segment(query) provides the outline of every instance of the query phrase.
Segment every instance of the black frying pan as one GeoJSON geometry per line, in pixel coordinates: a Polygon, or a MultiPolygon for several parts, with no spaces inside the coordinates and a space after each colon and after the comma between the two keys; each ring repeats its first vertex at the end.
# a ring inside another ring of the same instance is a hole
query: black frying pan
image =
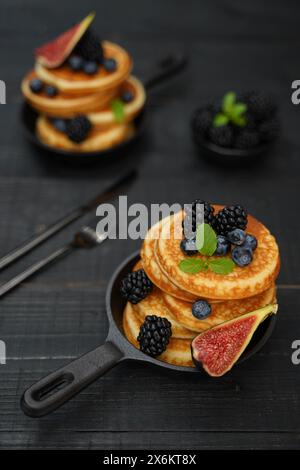
{"type": "MultiPolygon", "coordinates": [[[[21,112],[21,119],[26,138],[33,144],[44,150],[62,158],[66,161],[74,163],[89,163],[97,161],[105,162],[103,161],[114,160],[112,157],[123,155],[123,152],[141,136],[145,126],[144,126],[146,106],[134,121],[135,131],[133,136],[117,145],[111,148],[101,151],[89,152],[85,153],[72,151],[50,147],[39,140],[35,132],[38,113],[25,102],[21,112]]],[[[148,79],[144,80],[144,86],[147,93],[154,87],[171,78],[184,69],[187,63],[187,57],[181,53],[177,55],[170,55],[156,65],[148,79]]]]}
{"type": "MultiPolygon", "coordinates": [[[[120,285],[122,278],[131,271],[139,259],[139,253],[134,253],[119,266],[113,275],[109,283],[106,296],[106,307],[109,324],[109,332],[105,343],[42,379],[24,392],[21,401],[21,407],[25,414],[31,417],[39,417],[49,414],[64,404],[120,362],[127,360],[134,360],[146,362],[165,368],[177,371],[195,373],[202,375],[196,368],[176,366],[155,359],[144,354],[129,343],[124,335],[122,324],[122,319],[125,301],[120,294],[120,285]]],[[[247,359],[258,351],[265,343],[272,333],[276,320],[276,315],[271,315],[257,329],[251,341],[239,360],[239,363],[247,359]]]]}

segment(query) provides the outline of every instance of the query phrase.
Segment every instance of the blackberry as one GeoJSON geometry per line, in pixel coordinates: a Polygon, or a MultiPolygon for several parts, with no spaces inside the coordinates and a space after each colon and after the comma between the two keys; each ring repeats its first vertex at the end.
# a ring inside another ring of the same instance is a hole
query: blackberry
{"type": "Polygon", "coordinates": [[[269,119],[276,113],[277,107],[272,98],[266,94],[262,92],[258,91],[252,91],[244,93],[241,97],[241,101],[243,101],[247,106],[248,111],[255,117],[255,119],[259,121],[269,119]]]}
{"type": "Polygon", "coordinates": [[[193,238],[189,235],[195,234],[197,226],[202,222],[202,213],[197,214],[197,205],[204,205],[204,222],[208,224],[212,225],[214,220],[214,209],[211,204],[200,199],[196,199],[192,202],[191,206],[186,209],[186,216],[182,224],[183,230],[188,232],[192,231],[194,233],[185,233],[188,239],[193,238]]]}
{"type": "Polygon", "coordinates": [[[133,304],[136,304],[145,298],[152,291],[153,285],[143,269],[138,270],[130,273],[121,281],[121,285],[120,290],[122,295],[129,301],[133,304]]]}
{"type": "Polygon", "coordinates": [[[172,334],[171,324],[168,319],[163,317],[159,317],[155,315],[149,315],[145,317],[145,321],[141,326],[139,334],[137,340],[140,345],[140,350],[144,353],[152,357],[156,357],[163,353],[166,349],[170,338],[172,334]]]}
{"type": "Polygon", "coordinates": [[[217,234],[225,236],[230,232],[237,228],[244,230],[247,225],[247,214],[244,208],[240,205],[233,205],[231,206],[227,206],[217,213],[214,219],[213,227],[217,234]]]}
{"type": "Polygon", "coordinates": [[[265,121],[263,121],[259,126],[259,133],[261,140],[265,142],[269,142],[275,140],[277,137],[279,133],[280,127],[278,119],[275,117],[269,120],[265,121]]]}
{"type": "Polygon", "coordinates": [[[215,127],[211,127],[208,132],[210,140],[215,144],[224,147],[231,147],[233,143],[233,139],[234,135],[232,128],[230,125],[225,125],[223,126],[215,127]]]}
{"type": "Polygon", "coordinates": [[[205,108],[200,108],[195,111],[192,116],[191,122],[191,126],[193,134],[195,139],[200,136],[200,137],[205,135],[211,126],[212,125],[213,115],[212,111],[209,106],[205,108]]]}
{"type": "Polygon", "coordinates": [[[89,29],[86,32],[80,40],[74,50],[74,54],[79,56],[84,59],[88,61],[95,61],[100,64],[103,59],[103,50],[100,39],[97,36],[93,31],[89,29]]]}
{"type": "Polygon", "coordinates": [[[67,120],[66,133],[70,140],[76,143],[80,143],[85,140],[92,127],[91,123],[88,118],[82,115],[68,121],[67,120]]]}
{"type": "Polygon", "coordinates": [[[242,129],[239,133],[238,133],[234,144],[235,148],[244,150],[256,147],[260,142],[260,138],[259,133],[253,130],[242,129]]]}

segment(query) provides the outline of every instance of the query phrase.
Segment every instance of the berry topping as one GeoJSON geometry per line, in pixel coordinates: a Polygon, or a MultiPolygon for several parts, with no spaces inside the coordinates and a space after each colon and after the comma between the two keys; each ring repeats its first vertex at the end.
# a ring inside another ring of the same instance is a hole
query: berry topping
{"type": "Polygon", "coordinates": [[[124,103],[129,103],[134,100],[134,95],[132,91],[128,90],[127,90],[122,93],[121,98],[124,103]]]}
{"type": "Polygon", "coordinates": [[[83,116],[77,116],[76,118],[72,119],[67,122],[66,130],[66,134],[67,134],[70,140],[76,143],[80,143],[85,140],[92,127],[91,123],[87,117],[83,116]]]}
{"type": "Polygon", "coordinates": [[[246,232],[240,229],[234,229],[234,230],[230,232],[227,234],[227,238],[229,241],[231,243],[235,245],[241,245],[245,242],[246,238],[246,232]]]}
{"type": "Polygon", "coordinates": [[[52,124],[55,128],[57,130],[63,133],[66,133],[67,129],[67,121],[63,119],[52,119],[52,124]]]}
{"type": "Polygon", "coordinates": [[[253,256],[252,251],[250,248],[242,246],[237,246],[232,250],[232,254],[231,254],[233,262],[236,264],[241,267],[247,266],[248,265],[252,262],[253,256]]]}
{"type": "Polygon", "coordinates": [[[75,48],[74,53],[79,56],[88,61],[97,62],[98,64],[102,63],[103,59],[103,49],[100,40],[94,32],[89,28],[85,33],[75,48]]]}
{"type": "Polygon", "coordinates": [[[280,125],[278,120],[276,117],[267,121],[261,122],[259,126],[259,133],[261,140],[265,142],[269,142],[275,140],[278,136],[280,129],[280,125]]]}
{"type": "Polygon", "coordinates": [[[239,149],[247,149],[256,147],[260,142],[260,137],[258,132],[254,130],[249,130],[245,129],[240,131],[237,135],[235,142],[235,147],[239,149]]]}
{"type": "Polygon", "coordinates": [[[98,66],[97,62],[89,61],[85,63],[84,62],[83,69],[84,73],[85,73],[88,75],[93,75],[97,73],[99,69],[99,64],[98,66]]]}
{"type": "Polygon", "coordinates": [[[212,224],[214,220],[214,209],[211,204],[200,199],[195,199],[190,206],[186,207],[186,215],[184,220],[182,224],[185,234],[190,238],[196,231],[197,225],[203,222],[202,216],[204,216],[204,223],[212,224]],[[204,214],[202,214],[201,207],[203,204],[204,214]]]}
{"type": "Polygon", "coordinates": [[[55,97],[58,93],[58,89],[56,87],[48,85],[48,86],[45,87],[45,92],[48,97],[55,97]]]}
{"type": "Polygon", "coordinates": [[[78,71],[82,70],[83,64],[83,60],[80,56],[76,55],[73,55],[69,58],[68,63],[69,67],[74,71],[78,71]]]}
{"type": "Polygon", "coordinates": [[[196,247],[196,241],[193,239],[189,240],[187,239],[183,239],[180,244],[180,247],[182,251],[185,255],[190,256],[198,253],[198,251],[196,247]]]}
{"type": "Polygon", "coordinates": [[[133,304],[136,304],[142,300],[147,297],[148,294],[152,291],[153,285],[143,269],[138,270],[130,273],[122,280],[120,290],[123,296],[129,301],[133,304]]]}
{"type": "Polygon", "coordinates": [[[227,254],[228,253],[230,248],[230,244],[227,238],[221,235],[218,235],[217,238],[217,246],[214,255],[219,255],[223,256],[227,254]]]}
{"type": "Polygon", "coordinates": [[[145,317],[145,321],[141,326],[139,334],[137,340],[140,345],[140,350],[144,353],[152,357],[156,357],[163,353],[166,349],[170,338],[172,334],[171,325],[167,318],[161,317],[154,315],[150,315],[145,317]]]}
{"type": "Polygon", "coordinates": [[[224,147],[231,147],[233,143],[233,138],[234,134],[231,126],[229,125],[223,125],[225,126],[215,127],[211,127],[209,130],[209,136],[211,141],[215,144],[224,147]]]}
{"type": "Polygon", "coordinates": [[[276,105],[270,96],[262,92],[258,91],[250,91],[241,96],[241,101],[243,101],[247,106],[248,111],[253,115],[255,119],[259,121],[269,119],[276,113],[277,109],[276,105]]]}
{"type": "Polygon", "coordinates": [[[240,205],[233,206],[228,206],[224,208],[219,212],[216,215],[213,223],[213,227],[217,234],[226,236],[228,233],[237,228],[244,230],[247,225],[247,214],[244,208],[240,205]]]}
{"type": "Polygon", "coordinates": [[[208,317],[211,313],[211,307],[209,303],[207,301],[203,300],[197,300],[199,301],[194,302],[192,306],[192,313],[194,317],[200,320],[202,320],[208,317]]]}
{"type": "Polygon", "coordinates": [[[43,89],[43,82],[41,80],[37,79],[32,79],[29,84],[30,90],[34,93],[40,93],[43,89]]]}
{"type": "Polygon", "coordinates": [[[243,247],[249,247],[253,252],[257,247],[257,240],[254,236],[250,234],[246,234],[246,237],[244,242],[243,247]]]}
{"type": "Polygon", "coordinates": [[[114,72],[117,68],[117,64],[116,60],[112,58],[109,58],[104,60],[103,65],[106,71],[110,72],[114,72]]]}

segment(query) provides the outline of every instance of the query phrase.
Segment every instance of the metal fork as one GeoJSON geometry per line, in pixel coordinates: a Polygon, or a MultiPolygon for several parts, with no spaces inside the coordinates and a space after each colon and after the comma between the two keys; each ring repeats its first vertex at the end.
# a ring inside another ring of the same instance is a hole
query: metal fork
{"type": "Polygon", "coordinates": [[[75,235],[72,241],[36,263],[1,286],[0,287],[0,298],[20,284],[25,280],[29,278],[54,262],[77,249],[89,249],[101,244],[108,237],[109,233],[98,234],[95,230],[88,226],[83,226],[75,235]]]}

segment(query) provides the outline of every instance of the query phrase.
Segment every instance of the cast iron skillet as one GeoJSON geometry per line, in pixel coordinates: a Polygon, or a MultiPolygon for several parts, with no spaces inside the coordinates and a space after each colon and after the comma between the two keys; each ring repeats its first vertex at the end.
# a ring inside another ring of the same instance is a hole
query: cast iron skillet
{"type": "MultiPolygon", "coordinates": [[[[176,371],[196,373],[202,375],[196,368],[172,365],[147,356],[129,343],[123,333],[122,321],[123,311],[126,302],[122,297],[119,290],[121,281],[126,274],[130,272],[139,259],[139,252],[130,256],[117,268],[108,285],[106,297],[106,308],[109,324],[109,330],[107,338],[104,344],[73,361],[67,365],[45,377],[26,390],[21,399],[21,407],[24,413],[31,417],[41,417],[54,411],[75,396],[117,364],[126,360],[135,360],[145,362],[176,371]]],[[[238,362],[246,360],[258,351],[266,342],[272,333],[276,319],[276,315],[271,315],[257,329],[251,341],[238,362]]]]}
{"type": "MultiPolygon", "coordinates": [[[[26,137],[31,143],[48,152],[54,154],[71,163],[89,163],[93,161],[97,161],[112,160],[112,157],[119,156],[132,144],[140,137],[144,129],[145,113],[145,107],[134,121],[135,128],[135,132],[132,137],[113,147],[102,151],[88,152],[85,153],[52,148],[38,139],[35,130],[38,113],[25,102],[22,107],[21,118],[26,137]]],[[[177,55],[170,55],[158,63],[154,68],[149,78],[144,81],[144,86],[147,93],[155,86],[160,84],[170,78],[171,78],[184,69],[187,63],[187,57],[181,53],[177,55]]]]}

